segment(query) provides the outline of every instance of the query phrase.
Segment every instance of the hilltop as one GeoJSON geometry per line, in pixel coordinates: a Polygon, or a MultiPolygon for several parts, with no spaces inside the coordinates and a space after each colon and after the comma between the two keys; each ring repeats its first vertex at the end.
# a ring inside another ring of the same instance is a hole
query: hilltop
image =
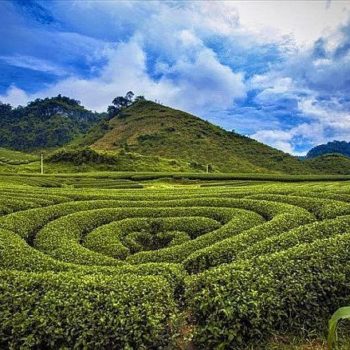
{"type": "Polygon", "coordinates": [[[57,97],[41,99],[37,99],[31,102],[25,107],[21,106],[13,109],[11,105],[0,103],[0,147],[8,148],[23,151],[32,151],[38,149],[60,147],[70,142],[75,138],[85,133],[94,125],[103,118],[104,114],[95,113],[88,110],[81,106],[79,101],[59,95],[57,97]]]}
{"type": "Polygon", "coordinates": [[[280,151],[249,138],[223,129],[188,113],[145,100],[141,100],[132,104],[121,113],[108,121],[103,121],[91,130],[84,138],[79,141],[79,146],[88,146],[97,151],[108,151],[139,154],[145,156],[157,156],[163,158],[174,159],[188,164],[191,171],[205,171],[209,166],[209,171],[230,172],[255,172],[298,173],[302,174],[311,173],[312,169],[297,158],[280,151]]]}

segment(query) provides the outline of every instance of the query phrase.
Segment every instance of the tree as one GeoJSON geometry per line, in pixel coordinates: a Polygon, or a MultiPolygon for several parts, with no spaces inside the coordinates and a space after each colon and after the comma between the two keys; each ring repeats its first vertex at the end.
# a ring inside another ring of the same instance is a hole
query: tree
{"type": "Polygon", "coordinates": [[[134,102],[145,101],[145,97],[141,95],[137,96],[136,96],[134,100],[134,102]]]}
{"type": "Polygon", "coordinates": [[[132,91],[128,91],[125,96],[125,97],[128,101],[130,103],[134,102],[133,101],[134,93],[132,91]]]}
{"type": "Polygon", "coordinates": [[[107,112],[110,117],[112,117],[118,114],[119,110],[118,108],[113,105],[109,105],[107,109],[107,112]]]}
{"type": "Polygon", "coordinates": [[[122,110],[123,109],[130,106],[133,102],[134,94],[132,91],[128,91],[125,96],[118,96],[112,100],[112,105],[108,106],[108,110],[107,108],[108,113],[111,118],[115,116],[120,114],[122,110]]]}
{"type": "Polygon", "coordinates": [[[2,103],[0,100],[0,116],[5,117],[10,115],[12,111],[12,106],[9,104],[2,103]]]}

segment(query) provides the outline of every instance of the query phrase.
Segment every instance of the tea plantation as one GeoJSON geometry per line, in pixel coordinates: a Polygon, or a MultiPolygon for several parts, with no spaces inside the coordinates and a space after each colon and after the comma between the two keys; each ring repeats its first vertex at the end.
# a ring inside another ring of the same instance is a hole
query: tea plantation
{"type": "Polygon", "coordinates": [[[2,175],[0,182],[0,349],[267,349],[272,340],[287,337],[307,340],[324,337],[330,315],[339,307],[350,304],[350,181],[333,181],[275,182],[261,176],[256,181],[207,178],[183,180],[155,180],[150,176],[131,179],[75,177],[56,178],[2,175]]]}

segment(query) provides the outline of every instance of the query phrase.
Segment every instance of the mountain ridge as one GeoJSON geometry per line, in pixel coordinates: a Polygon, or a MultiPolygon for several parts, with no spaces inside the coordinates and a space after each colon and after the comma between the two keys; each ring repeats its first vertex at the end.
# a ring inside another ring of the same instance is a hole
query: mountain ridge
{"type": "Polygon", "coordinates": [[[327,154],[333,154],[335,153],[340,154],[347,157],[350,157],[350,142],[334,140],[325,144],[318,145],[313,148],[307,153],[306,158],[310,159],[313,158],[327,154]]]}

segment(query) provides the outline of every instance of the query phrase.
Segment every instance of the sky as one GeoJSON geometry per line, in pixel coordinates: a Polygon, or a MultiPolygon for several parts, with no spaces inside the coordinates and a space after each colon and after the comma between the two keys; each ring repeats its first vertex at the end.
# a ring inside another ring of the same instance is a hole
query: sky
{"type": "Polygon", "coordinates": [[[27,104],[30,100],[62,94],[79,100],[86,108],[104,112],[114,98],[131,90],[136,94],[172,107],[184,110],[223,127],[251,137],[291,154],[302,155],[315,145],[334,140],[350,140],[350,1],[125,1],[1,0],[0,5],[0,101],[14,106],[27,104]]]}

